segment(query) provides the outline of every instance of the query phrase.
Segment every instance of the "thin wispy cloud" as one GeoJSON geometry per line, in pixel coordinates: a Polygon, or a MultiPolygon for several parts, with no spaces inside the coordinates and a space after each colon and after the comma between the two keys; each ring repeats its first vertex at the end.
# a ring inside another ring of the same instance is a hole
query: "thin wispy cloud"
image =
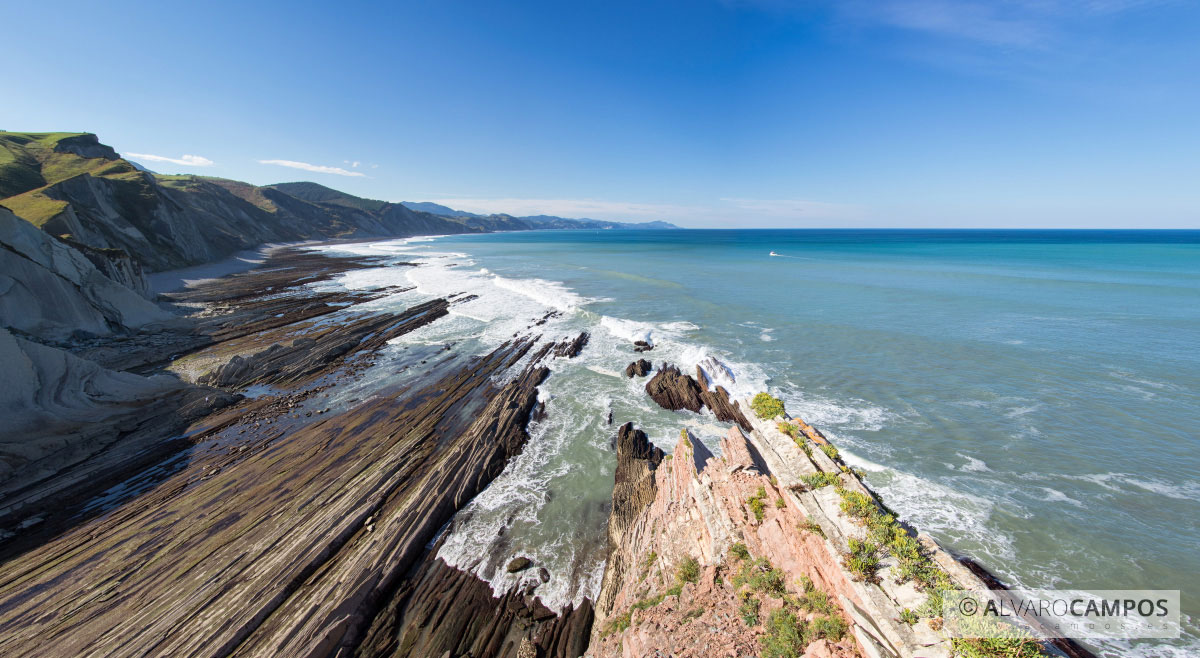
{"type": "Polygon", "coordinates": [[[1062,38],[1078,23],[1090,19],[1172,2],[1172,0],[830,0],[739,0],[731,4],[755,6],[772,11],[785,12],[820,6],[824,7],[843,24],[884,27],[985,46],[1022,49],[1037,49],[1045,47],[1062,38]]]}
{"type": "Polygon", "coordinates": [[[1049,28],[1037,15],[1026,8],[1019,9],[1008,3],[955,2],[943,0],[894,0],[874,3],[869,9],[857,2],[851,4],[852,10],[864,13],[866,17],[894,27],[924,32],[947,37],[1004,46],[1033,47],[1045,41],[1049,28]]]}
{"type": "Polygon", "coordinates": [[[261,164],[275,165],[317,173],[331,174],[352,177],[364,177],[366,176],[363,172],[352,171],[339,167],[335,167],[319,165],[296,161],[277,159],[270,159],[266,160],[257,160],[261,164]]]}
{"type": "Polygon", "coordinates": [[[211,160],[202,156],[187,154],[183,155],[179,158],[175,158],[151,154],[135,153],[126,153],[125,155],[141,160],[155,162],[162,162],[185,166],[207,167],[216,164],[211,160]]]}

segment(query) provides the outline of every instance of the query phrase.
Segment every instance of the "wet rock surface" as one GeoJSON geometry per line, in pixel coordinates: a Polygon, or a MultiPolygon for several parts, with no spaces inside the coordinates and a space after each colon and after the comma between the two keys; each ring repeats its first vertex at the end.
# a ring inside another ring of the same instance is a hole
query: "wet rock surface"
{"type": "Polygon", "coordinates": [[[695,412],[699,412],[703,405],[700,395],[702,391],[698,383],[690,377],[684,374],[674,365],[663,364],[653,378],[646,384],[645,389],[652,399],[662,407],[669,410],[678,410],[685,409],[695,412]]]}
{"type": "MultiPolygon", "coordinates": [[[[578,655],[590,631],[590,605],[558,617],[523,591],[494,598],[485,582],[432,561],[428,548],[438,530],[498,474],[529,438],[525,430],[552,355],[575,356],[586,344],[586,335],[559,344],[520,337],[483,356],[459,355],[451,347],[419,351],[392,367],[428,373],[362,399],[334,404],[330,395],[360,378],[386,341],[447,315],[448,300],[432,300],[395,313],[357,312],[351,304],[388,291],[315,293],[303,285],[375,263],[368,259],[339,259],[286,249],[261,269],[212,282],[173,298],[200,311],[191,328],[168,337],[151,333],[73,346],[74,351],[161,373],[152,377],[113,371],[62,350],[9,336],[6,346],[32,364],[29,376],[78,396],[47,430],[44,454],[24,453],[43,466],[34,478],[9,479],[0,518],[0,557],[7,558],[0,590],[0,654],[35,656],[88,655],[391,655],[403,649],[394,632],[415,638],[404,655],[427,655],[411,647],[473,647],[471,656],[515,655],[520,646],[535,647],[544,655],[578,655]],[[408,631],[406,614],[472,619],[484,612],[496,615],[491,621],[408,631]],[[243,399],[236,391],[249,384],[270,385],[267,395],[243,399]],[[520,367],[499,386],[495,374],[520,367]],[[126,400],[105,392],[105,387],[134,396],[126,400]]],[[[530,572],[535,584],[550,578],[539,570],[530,572]]],[[[48,410],[47,401],[30,400],[29,405],[48,410]]]]}
{"type": "Polygon", "coordinates": [[[590,336],[587,332],[583,332],[574,339],[570,341],[564,342],[557,346],[554,351],[555,356],[561,358],[572,358],[578,355],[590,340],[590,336]]]}
{"type": "Polygon", "coordinates": [[[702,401],[716,416],[719,420],[738,424],[743,430],[750,431],[752,427],[749,421],[742,412],[741,408],[732,402],[727,391],[721,386],[717,386],[712,390],[703,391],[700,395],[702,401]]]}
{"type": "Polygon", "coordinates": [[[428,553],[380,616],[356,653],[363,656],[417,657],[450,655],[507,658],[522,656],[539,656],[543,658],[577,658],[585,653],[593,619],[592,605],[586,600],[577,608],[571,607],[559,614],[545,607],[535,595],[518,588],[495,598],[488,584],[435,558],[436,548],[428,553]]]}
{"type": "Polygon", "coordinates": [[[631,378],[635,376],[641,377],[647,375],[652,369],[652,364],[648,361],[644,359],[639,359],[636,361],[631,363],[626,367],[625,372],[626,377],[631,378]]]}

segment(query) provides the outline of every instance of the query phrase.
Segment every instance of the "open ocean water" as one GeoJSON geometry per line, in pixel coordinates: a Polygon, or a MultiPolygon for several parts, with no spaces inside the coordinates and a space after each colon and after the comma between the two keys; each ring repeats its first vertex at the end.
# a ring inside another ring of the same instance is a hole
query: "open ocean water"
{"type": "MultiPolygon", "coordinates": [[[[389,255],[422,265],[354,271],[327,285],[358,288],[405,284],[416,289],[371,303],[386,307],[461,292],[480,296],[393,345],[453,343],[483,352],[554,310],[560,314],[541,328],[549,339],[590,331],[593,340],[578,359],[556,362],[542,394],[547,416],[531,426],[532,441],[495,482],[455,518],[440,556],[503,589],[517,582],[503,567],[514,555],[527,555],[552,570],[552,580],[537,591],[554,607],[596,596],[603,566],[604,534],[614,467],[611,443],[617,425],[632,420],[668,451],[684,425],[714,448],[724,429],[712,416],[660,410],[622,369],[636,357],[630,342],[647,337],[656,347],[645,357],[693,372],[698,361],[715,357],[731,370],[730,392],[744,396],[765,389],[783,398],[789,411],[823,430],[897,513],[953,550],[970,555],[1012,585],[1066,589],[1180,589],[1186,617],[1183,640],[1100,644],[1106,656],[1200,656],[1200,252],[1200,231],[697,230],[526,232],[327,246],[328,251],[389,255]]],[[[386,354],[374,368],[386,374],[386,354]]]]}

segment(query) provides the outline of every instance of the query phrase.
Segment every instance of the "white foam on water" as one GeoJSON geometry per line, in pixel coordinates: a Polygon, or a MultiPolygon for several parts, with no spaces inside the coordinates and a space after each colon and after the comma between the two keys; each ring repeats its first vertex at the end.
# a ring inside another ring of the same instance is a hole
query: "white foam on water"
{"type": "Polygon", "coordinates": [[[560,283],[533,278],[529,279],[512,279],[492,274],[491,279],[492,283],[497,287],[531,299],[545,306],[564,312],[572,311],[591,301],[575,293],[560,283]]]}
{"type": "Polygon", "coordinates": [[[837,401],[821,396],[805,392],[790,386],[783,386],[779,394],[790,413],[823,430],[827,428],[854,431],[879,431],[889,422],[896,419],[897,415],[885,408],[871,404],[865,400],[837,401]]]}
{"type": "Polygon", "coordinates": [[[638,341],[644,341],[652,345],[656,344],[653,339],[654,329],[653,325],[607,316],[601,316],[600,324],[602,328],[615,337],[623,339],[631,343],[638,341]]]}
{"type": "Polygon", "coordinates": [[[607,377],[603,380],[580,379],[572,370],[588,370],[558,359],[552,374],[539,389],[539,399],[545,406],[546,416],[529,427],[530,439],[521,454],[513,458],[498,477],[460,512],[438,555],[453,566],[473,572],[492,587],[494,592],[503,592],[526,583],[533,570],[510,575],[505,568],[508,561],[518,555],[528,557],[538,566],[546,566],[551,574],[550,581],[537,587],[536,594],[546,606],[558,610],[581,603],[583,598],[596,598],[603,570],[603,559],[597,552],[603,545],[603,523],[594,528],[553,517],[563,511],[548,509],[556,496],[573,497],[587,493],[570,490],[578,464],[574,461],[581,449],[600,458],[610,456],[608,434],[614,430],[603,423],[612,400],[603,393],[611,385],[607,377]],[[579,533],[594,533],[595,537],[581,537],[579,533]]]}
{"type": "Polygon", "coordinates": [[[838,449],[839,454],[847,465],[869,472],[884,472],[889,470],[889,467],[883,465],[872,461],[844,447],[839,446],[838,449]]]}
{"type": "Polygon", "coordinates": [[[957,451],[956,455],[964,459],[967,463],[961,466],[958,470],[973,472],[988,472],[992,471],[985,462],[979,459],[957,451]]]}
{"type": "Polygon", "coordinates": [[[1192,482],[1181,484],[1170,483],[1159,479],[1125,473],[1105,473],[1101,474],[1075,475],[1060,475],[1062,478],[1089,482],[1115,492],[1130,492],[1129,487],[1135,487],[1143,490],[1170,498],[1181,500],[1194,500],[1200,496],[1200,483],[1192,482]]]}
{"type": "Polygon", "coordinates": [[[884,478],[870,478],[871,488],[877,491],[890,508],[896,511],[901,517],[923,531],[949,538],[955,541],[981,546],[993,563],[1013,560],[1016,556],[1013,538],[995,528],[988,522],[995,505],[993,501],[889,467],[883,467],[884,478]]]}
{"type": "Polygon", "coordinates": [[[1046,493],[1046,497],[1043,499],[1052,502],[1065,502],[1081,508],[1085,507],[1082,502],[1068,496],[1064,492],[1048,487],[1041,487],[1040,489],[1046,493]]]}

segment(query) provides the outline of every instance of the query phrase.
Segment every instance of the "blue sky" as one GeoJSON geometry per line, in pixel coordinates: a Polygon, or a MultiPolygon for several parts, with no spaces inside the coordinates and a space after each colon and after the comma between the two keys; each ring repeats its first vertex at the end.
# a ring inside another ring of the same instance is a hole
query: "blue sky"
{"type": "Polygon", "coordinates": [[[466,210],[669,221],[688,226],[1200,227],[1200,3],[1122,0],[962,0],[774,0],[658,2],[485,2],[445,0],[414,3],[222,3],[44,2],[7,5],[0,129],[88,131],[160,173],[191,172],[258,183],[309,179],[362,196],[391,200],[434,200],[466,210]]]}

